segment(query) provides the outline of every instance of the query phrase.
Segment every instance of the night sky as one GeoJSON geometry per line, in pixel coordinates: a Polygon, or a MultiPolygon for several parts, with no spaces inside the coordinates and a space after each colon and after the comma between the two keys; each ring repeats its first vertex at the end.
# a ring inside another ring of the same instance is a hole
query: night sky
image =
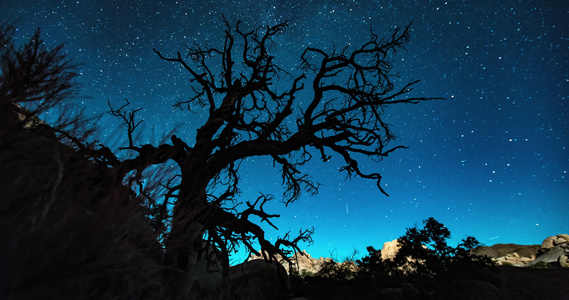
{"type": "MultiPolygon", "coordinates": [[[[223,15],[233,24],[242,19],[248,28],[289,20],[291,27],[276,39],[278,60],[288,71],[297,72],[300,55],[306,46],[328,49],[362,45],[367,39],[370,28],[380,35],[413,22],[410,42],[406,52],[399,52],[393,59],[402,81],[422,79],[413,92],[417,96],[443,97],[447,100],[389,107],[385,116],[398,138],[391,146],[402,144],[411,147],[392,154],[382,162],[364,166],[381,172],[388,197],[382,195],[373,182],[360,179],[345,180],[345,174],[338,172],[339,157],[325,164],[316,160],[304,168],[322,185],[317,196],[306,195],[288,208],[276,202],[268,208],[282,216],[275,224],[281,231],[268,230],[270,237],[312,226],[316,229],[314,246],[300,245],[315,257],[331,255],[342,259],[355,249],[364,255],[366,246],[382,247],[383,243],[401,236],[410,227],[432,216],[452,230],[453,243],[470,234],[486,245],[501,243],[539,244],[548,236],[569,232],[569,141],[568,137],[569,63],[569,1],[555,0],[498,1],[492,0],[446,1],[125,1],[55,1],[3,0],[0,5],[0,20],[17,21],[19,41],[30,36],[36,27],[42,27],[44,40],[53,45],[65,42],[69,56],[81,65],[79,82],[82,88],[78,101],[93,115],[106,113],[108,100],[119,105],[126,98],[136,107],[141,107],[146,133],[140,136],[139,143],[155,142],[172,127],[180,125],[177,135],[192,145],[195,139],[194,131],[202,119],[199,114],[174,110],[170,104],[191,95],[187,83],[189,76],[177,67],[158,58],[151,48],[158,49],[167,55],[186,50],[185,46],[194,42],[211,46],[222,45],[223,15]]],[[[280,178],[268,160],[256,159],[244,163],[241,169],[243,200],[255,199],[259,192],[281,194],[280,178]]],[[[116,146],[118,121],[104,115],[100,122],[102,141],[116,146]]]]}

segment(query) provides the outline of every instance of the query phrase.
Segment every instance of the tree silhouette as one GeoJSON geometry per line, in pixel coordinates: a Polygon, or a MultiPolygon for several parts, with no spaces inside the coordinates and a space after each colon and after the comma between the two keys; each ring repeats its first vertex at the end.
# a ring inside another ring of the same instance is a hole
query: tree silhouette
{"type": "Polygon", "coordinates": [[[452,262],[468,259],[477,259],[478,257],[474,255],[470,255],[469,251],[482,245],[473,237],[467,237],[460,242],[456,247],[452,247],[446,243],[451,234],[449,229],[432,217],[424,220],[424,226],[421,230],[415,226],[406,230],[406,234],[399,239],[401,245],[394,260],[402,267],[407,264],[411,264],[412,272],[429,275],[435,275],[439,273],[443,273],[447,271],[452,262]],[[408,258],[412,257],[413,261],[410,263],[408,258]]]}
{"type": "Polygon", "coordinates": [[[276,253],[284,256],[283,247],[298,249],[297,242],[310,240],[310,230],[301,231],[298,237],[290,239],[288,235],[272,243],[266,239],[262,228],[250,220],[250,216],[260,217],[261,221],[275,227],[271,219],[279,216],[265,211],[264,206],[273,196],[263,195],[246,203],[245,209],[240,212],[234,204],[238,191],[240,161],[250,157],[265,156],[272,158],[274,165],[279,166],[285,190],[282,201],[287,205],[298,199],[302,191],[316,192],[319,185],[299,169],[317,154],[324,163],[334,155],[341,157],[344,163],[340,170],[346,174],[376,181],[379,190],[387,195],[380,184],[381,176],[378,172],[366,172],[359,166],[367,160],[379,161],[402,146],[387,146],[395,137],[388,124],[382,118],[384,109],[393,104],[413,103],[438,98],[414,97],[409,95],[417,81],[411,81],[398,88],[394,86],[391,58],[409,39],[409,26],[394,30],[388,38],[380,38],[372,32],[368,41],[358,48],[327,51],[311,47],[306,48],[300,56],[300,75],[291,75],[277,64],[272,54],[276,46],[273,38],[285,31],[288,26],[287,22],[246,31],[240,22],[233,27],[226,21],[224,40],[219,47],[206,48],[199,45],[189,46],[184,56],[179,52],[171,56],[154,49],[161,59],[181,66],[190,77],[192,94],[187,100],[174,103],[175,107],[192,110],[201,109],[207,114],[207,119],[196,132],[194,144],[190,145],[173,135],[171,145],[137,147],[131,137],[137,126],[134,115],[136,111],[127,111],[125,106],[111,109],[111,113],[123,119],[127,127],[129,144],[126,148],[137,152],[139,156],[116,165],[122,175],[136,169],[137,174],[152,164],[160,164],[171,158],[181,169],[179,184],[168,188],[168,200],[173,206],[171,226],[165,240],[165,262],[174,272],[171,279],[175,286],[182,286],[187,279],[175,280],[181,271],[191,275],[199,251],[213,244],[221,253],[219,260],[228,267],[228,255],[237,243],[243,243],[252,253],[259,254],[251,241],[257,240],[266,259],[271,259],[276,253]],[[298,96],[307,86],[310,91],[309,100],[298,101],[298,96]],[[288,81],[288,88],[280,93],[274,85],[288,81]]]}
{"type": "MultiPolygon", "coordinates": [[[[204,111],[206,118],[193,137],[170,135],[171,143],[138,145],[134,135],[140,124],[136,116],[137,110],[129,110],[129,103],[119,106],[109,105],[111,114],[124,121],[128,143],[120,150],[131,150],[130,158],[117,158],[108,147],[89,145],[61,129],[54,130],[72,141],[77,152],[91,161],[101,173],[96,179],[101,187],[113,186],[126,181],[132,191],[126,193],[122,190],[121,197],[143,204],[148,220],[163,241],[163,280],[172,298],[178,298],[187,293],[195,264],[200,257],[219,261],[228,271],[230,254],[241,244],[251,252],[273,261],[278,254],[284,257],[291,251],[299,251],[298,242],[311,242],[311,230],[301,230],[296,237],[287,234],[273,242],[269,241],[260,225],[251,220],[253,216],[276,228],[271,220],[280,216],[264,211],[265,204],[276,196],[263,194],[256,199],[239,199],[239,165],[246,158],[268,156],[280,170],[284,191],[282,200],[286,206],[298,199],[303,191],[316,193],[319,184],[300,170],[302,166],[314,158],[326,162],[335,157],[344,161],[340,171],[350,177],[354,176],[375,181],[380,192],[387,194],[381,186],[381,174],[361,169],[361,164],[380,161],[394,151],[406,147],[388,145],[396,138],[383,118],[384,110],[390,105],[413,103],[440,98],[416,97],[409,95],[417,81],[411,81],[396,88],[391,57],[409,41],[409,26],[397,29],[384,39],[370,31],[369,40],[359,47],[327,51],[309,46],[301,54],[297,71],[289,73],[276,62],[274,37],[285,32],[287,22],[246,31],[240,22],[233,27],[226,21],[224,38],[218,47],[189,46],[186,54],[177,53],[170,56],[154,49],[159,58],[182,67],[190,78],[191,95],[188,100],[175,103],[177,108],[204,111]],[[158,188],[165,192],[161,198],[148,194],[147,172],[158,166],[175,163],[181,171],[158,188]]],[[[3,50],[16,60],[2,61],[2,85],[0,89],[1,112],[14,111],[13,104],[25,102],[44,104],[60,103],[72,88],[73,68],[61,54],[61,48],[45,49],[37,34],[22,52],[3,47],[3,50]],[[38,52],[47,60],[35,59],[38,52]],[[41,68],[43,60],[49,63],[41,68]]],[[[0,41],[8,41],[9,35],[2,34],[0,41]]],[[[101,194],[102,199],[114,198],[101,194]]]]}
{"type": "Polygon", "coordinates": [[[461,240],[456,247],[448,246],[447,241],[451,235],[450,230],[432,217],[423,221],[424,225],[422,229],[415,227],[407,228],[405,235],[398,239],[400,246],[393,263],[387,262],[391,266],[392,272],[413,283],[422,298],[427,299],[434,293],[442,293],[444,289],[448,287],[449,283],[458,279],[471,279],[492,281],[495,276],[491,269],[493,262],[487,257],[471,254],[471,250],[477,247],[483,246],[476,238],[469,236],[461,240]]]}
{"type": "Polygon", "coordinates": [[[356,261],[357,265],[357,272],[353,273],[346,272],[345,265],[332,262],[324,266],[315,277],[306,280],[307,288],[309,295],[324,299],[382,299],[387,298],[391,299],[395,295],[382,294],[395,288],[401,293],[395,299],[462,299],[471,291],[455,284],[466,280],[487,282],[499,286],[498,274],[490,258],[473,254],[471,250],[482,245],[473,237],[466,237],[455,247],[447,244],[451,231],[434,218],[429,218],[424,221],[424,228],[412,227],[407,229],[405,235],[399,238],[395,257],[382,257],[381,251],[371,247],[367,247],[368,254],[356,261]],[[457,285],[461,292],[460,296],[453,295],[457,285]]]}

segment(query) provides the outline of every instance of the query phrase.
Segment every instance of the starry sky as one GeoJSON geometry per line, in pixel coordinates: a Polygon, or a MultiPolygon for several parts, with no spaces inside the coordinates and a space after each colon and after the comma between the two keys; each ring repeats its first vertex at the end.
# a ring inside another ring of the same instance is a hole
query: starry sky
{"type": "MultiPolygon", "coordinates": [[[[201,115],[172,109],[171,103],[189,96],[188,74],[157,57],[152,48],[172,54],[195,42],[212,46],[222,44],[223,14],[232,24],[241,19],[248,28],[289,20],[291,26],[276,40],[279,63],[296,73],[300,55],[306,46],[328,49],[359,46],[367,40],[370,28],[380,35],[413,22],[410,42],[406,50],[393,57],[395,69],[401,76],[399,83],[421,78],[413,93],[418,96],[443,97],[447,100],[389,107],[384,115],[398,138],[392,145],[405,145],[411,147],[396,152],[380,163],[368,163],[366,167],[382,172],[384,189],[391,195],[387,198],[369,181],[359,179],[345,180],[345,174],[338,173],[339,160],[309,163],[303,170],[322,184],[317,196],[306,195],[287,208],[276,202],[265,208],[282,216],[274,222],[281,231],[267,230],[270,237],[315,226],[314,245],[304,248],[315,257],[326,256],[342,259],[356,250],[365,255],[365,246],[382,247],[383,243],[401,236],[410,227],[429,217],[434,217],[451,229],[453,245],[469,234],[488,246],[497,243],[539,244],[548,236],[569,232],[569,143],[568,134],[569,108],[569,0],[507,0],[333,1],[329,0],[301,1],[83,1],[4,0],[0,4],[0,20],[17,21],[17,37],[21,42],[40,26],[47,44],[65,43],[68,56],[80,65],[81,96],[75,99],[93,115],[105,114],[108,100],[119,105],[126,98],[136,107],[140,107],[146,133],[139,137],[140,143],[157,142],[171,128],[179,126],[177,134],[192,145],[201,115]]],[[[261,158],[242,163],[242,198],[249,201],[261,192],[281,194],[280,178],[269,161],[261,158]]],[[[113,145],[118,144],[118,121],[106,115],[100,121],[100,140],[113,145]]]]}

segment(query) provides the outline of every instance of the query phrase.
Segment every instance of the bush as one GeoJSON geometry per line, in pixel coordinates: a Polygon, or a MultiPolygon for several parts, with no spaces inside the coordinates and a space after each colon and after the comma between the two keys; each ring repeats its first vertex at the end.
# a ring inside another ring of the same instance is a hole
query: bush
{"type": "Polygon", "coordinates": [[[541,261],[529,266],[530,268],[543,269],[555,269],[560,267],[558,263],[556,262],[549,262],[541,261]]]}
{"type": "Polygon", "coordinates": [[[358,275],[360,279],[376,281],[383,287],[405,287],[418,297],[422,299],[428,299],[441,292],[448,283],[457,279],[469,279],[495,282],[497,279],[492,268],[493,264],[490,258],[470,254],[470,250],[481,245],[474,237],[464,238],[459,245],[455,247],[448,246],[447,241],[451,237],[449,229],[432,217],[424,221],[425,226],[421,229],[416,227],[408,228],[405,235],[399,238],[400,248],[394,260],[382,260],[380,251],[368,246],[369,255],[363,258],[358,263],[361,270],[358,275]]]}
{"type": "Polygon", "coordinates": [[[305,269],[302,269],[300,273],[301,278],[310,277],[314,276],[314,273],[305,269]]]}

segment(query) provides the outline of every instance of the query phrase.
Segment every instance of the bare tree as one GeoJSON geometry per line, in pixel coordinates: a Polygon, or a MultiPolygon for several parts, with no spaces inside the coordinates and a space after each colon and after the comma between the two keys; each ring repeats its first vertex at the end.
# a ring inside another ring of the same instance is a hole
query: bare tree
{"type": "Polygon", "coordinates": [[[274,197],[267,195],[245,202],[246,206],[237,206],[240,161],[246,158],[260,156],[272,157],[275,167],[279,165],[284,189],[283,202],[287,205],[298,199],[303,191],[315,193],[319,185],[301,171],[301,166],[313,159],[315,154],[324,162],[337,155],[344,163],[340,171],[352,176],[374,180],[382,193],[387,194],[380,184],[382,176],[377,172],[365,172],[360,166],[363,160],[380,161],[392,152],[405,146],[388,146],[395,137],[388,124],[382,119],[384,111],[389,105],[419,102],[439,98],[417,97],[409,95],[418,80],[395,87],[391,59],[392,55],[401,50],[409,39],[409,26],[394,30],[387,38],[381,38],[371,31],[369,40],[358,48],[326,51],[308,46],[300,56],[300,74],[292,75],[278,66],[273,55],[276,45],[272,38],[285,32],[288,26],[286,22],[249,31],[244,29],[242,22],[232,26],[226,22],[224,41],[219,47],[188,46],[185,56],[179,52],[171,56],[154,49],[161,59],[181,66],[190,78],[192,94],[187,100],[174,103],[176,107],[187,109],[203,109],[208,117],[195,134],[195,140],[191,146],[175,135],[171,137],[172,145],[164,144],[157,147],[150,145],[136,146],[131,136],[138,124],[135,118],[136,111],[127,111],[126,106],[111,109],[111,113],[123,119],[127,127],[129,144],[126,148],[138,152],[133,158],[116,165],[122,175],[135,170],[138,175],[151,164],[163,164],[168,159],[174,160],[181,170],[178,184],[168,187],[166,201],[173,206],[170,227],[166,237],[164,262],[170,271],[166,279],[175,295],[180,295],[188,282],[201,249],[208,249],[203,245],[215,245],[221,254],[219,258],[228,267],[230,254],[238,243],[244,244],[252,253],[259,254],[252,241],[257,240],[268,260],[279,254],[283,255],[286,247],[298,251],[297,243],[310,240],[310,230],[301,231],[298,237],[289,240],[289,234],[273,243],[267,240],[261,227],[250,220],[249,216],[258,216],[264,222],[276,228],[271,219],[279,216],[265,211],[263,205],[274,197]],[[297,98],[307,88],[310,99],[301,103],[297,98]],[[277,82],[288,84],[288,88],[280,93],[275,86],[277,82]]]}
{"type": "Polygon", "coordinates": [[[38,29],[30,40],[20,48],[14,46],[12,37],[16,28],[11,24],[2,24],[0,36],[1,72],[0,100],[3,105],[8,102],[19,103],[35,103],[37,111],[29,112],[37,114],[55,105],[73,93],[75,85],[73,81],[76,76],[75,65],[71,64],[62,53],[62,44],[49,49],[40,37],[40,30],[38,29]]]}
{"type": "Polygon", "coordinates": [[[78,75],[76,71],[78,65],[72,63],[63,50],[63,43],[49,48],[41,36],[41,32],[38,28],[31,38],[19,48],[14,43],[13,36],[16,30],[15,25],[10,23],[0,23],[0,135],[4,136],[21,128],[34,128],[39,126],[60,138],[64,138],[79,147],[85,147],[84,141],[96,131],[91,124],[97,117],[89,117],[82,108],[67,99],[77,94],[78,86],[76,79],[78,75]],[[57,117],[50,121],[50,126],[40,118],[47,110],[57,117]]]}
{"type": "MultiPolygon", "coordinates": [[[[125,202],[141,204],[156,235],[163,240],[164,282],[173,300],[186,294],[195,264],[200,257],[221,262],[227,272],[230,255],[242,244],[251,252],[270,260],[299,250],[299,242],[311,242],[312,230],[300,230],[296,237],[287,234],[271,243],[261,226],[252,220],[253,215],[275,229],[272,219],[280,217],[265,210],[265,204],[274,199],[274,195],[262,194],[256,199],[239,199],[239,168],[242,161],[248,158],[260,156],[270,157],[280,169],[284,191],[282,200],[286,206],[298,199],[303,191],[316,194],[319,184],[301,171],[303,165],[314,158],[326,162],[335,156],[343,161],[342,171],[349,177],[354,176],[374,180],[382,193],[387,194],[381,186],[381,174],[361,169],[360,163],[377,162],[403,146],[388,146],[396,138],[382,118],[385,109],[392,104],[413,103],[440,98],[414,97],[409,94],[418,80],[395,87],[391,58],[409,40],[409,26],[395,30],[386,38],[380,38],[371,31],[369,41],[357,48],[327,51],[310,47],[301,52],[298,74],[290,74],[279,66],[274,55],[276,47],[273,37],[286,32],[287,22],[246,31],[240,22],[233,26],[227,23],[222,45],[215,47],[189,46],[184,56],[179,52],[171,56],[155,50],[159,58],[181,66],[190,78],[192,93],[188,99],[174,104],[178,108],[205,111],[207,119],[196,132],[193,143],[186,143],[191,137],[170,136],[171,143],[137,145],[135,133],[141,122],[136,116],[137,110],[128,110],[129,102],[119,107],[110,105],[110,114],[122,119],[127,129],[128,145],[120,149],[133,151],[134,155],[126,159],[118,159],[109,148],[90,145],[68,129],[68,125],[85,123],[81,115],[58,119],[55,126],[45,126],[51,133],[67,138],[80,156],[88,158],[96,167],[83,162],[87,174],[96,169],[98,175],[90,174],[100,187],[89,199],[103,203],[110,198],[125,202]],[[174,162],[181,171],[158,187],[156,177],[148,177],[144,172],[174,162]],[[121,189],[120,197],[105,194],[108,186],[117,186],[126,180],[130,189],[121,189]]],[[[45,125],[36,116],[60,104],[74,92],[75,67],[62,53],[62,45],[47,49],[38,32],[18,50],[12,43],[14,26],[3,23],[0,27],[0,135],[3,145],[10,141],[11,134],[30,123],[33,128],[45,125]]],[[[83,177],[68,175],[70,186],[83,177]]],[[[111,221],[110,228],[116,227],[111,221]]]]}

